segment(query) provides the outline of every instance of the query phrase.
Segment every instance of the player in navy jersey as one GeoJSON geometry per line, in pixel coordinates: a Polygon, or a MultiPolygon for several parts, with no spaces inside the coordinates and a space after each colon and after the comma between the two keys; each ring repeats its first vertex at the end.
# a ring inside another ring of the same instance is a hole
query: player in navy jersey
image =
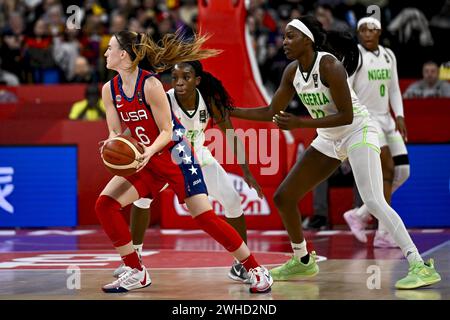
{"type": "Polygon", "coordinates": [[[178,63],[207,58],[217,54],[216,50],[205,50],[200,48],[206,38],[197,36],[190,42],[184,42],[179,34],[167,34],[158,46],[148,35],[126,31],[122,31],[112,36],[105,54],[107,68],[118,72],[117,76],[102,87],[102,98],[105,105],[109,136],[103,144],[122,133],[121,121],[129,128],[132,136],[138,140],[145,151],[139,159],[138,172],[128,177],[114,176],[101,193],[95,207],[97,216],[105,232],[109,237],[128,269],[113,282],[104,286],[102,291],[110,293],[124,292],[145,287],[151,284],[150,277],[133,247],[128,226],[121,213],[121,209],[142,197],[148,196],[152,197],[167,184],[175,191],[181,204],[185,202],[191,214],[200,227],[230,252],[235,258],[241,262],[252,278],[250,293],[262,293],[270,291],[273,281],[266,268],[259,265],[238,233],[231,226],[216,215],[207,197],[207,190],[201,169],[190,145],[184,138],[184,128],[173,114],[161,83],[152,73],[138,68],[139,62],[145,58],[156,72],[163,71],[178,63]]]}

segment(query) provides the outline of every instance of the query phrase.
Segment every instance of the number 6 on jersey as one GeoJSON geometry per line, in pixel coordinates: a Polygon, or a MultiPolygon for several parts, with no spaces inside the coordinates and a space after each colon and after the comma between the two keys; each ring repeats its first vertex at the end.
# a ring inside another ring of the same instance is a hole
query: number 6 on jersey
{"type": "Polygon", "coordinates": [[[151,141],[150,140],[148,136],[143,132],[145,132],[145,128],[141,127],[143,126],[139,126],[135,128],[135,131],[136,135],[143,144],[148,145],[149,145],[151,141]]]}

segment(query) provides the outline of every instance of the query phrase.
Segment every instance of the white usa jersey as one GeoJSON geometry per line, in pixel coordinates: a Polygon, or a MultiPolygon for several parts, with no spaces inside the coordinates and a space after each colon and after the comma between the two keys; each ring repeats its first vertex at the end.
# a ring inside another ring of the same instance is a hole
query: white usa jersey
{"type": "MultiPolygon", "coordinates": [[[[323,56],[328,55],[334,56],[330,53],[318,51],[313,66],[309,74],[303,73],[297,68],[293,83],[295,89],[300,99],[307,109],[313,119],[320,118],[338,113],[338,111],[331,95],[330,89],[322,83],[320,75],[320,62],[323,56]]],[[[343,126],[328,128],[317,128],[318,135],[327,139],[339,139],[348,133],[358,129],[368,120],[368,112],[364,105],[361,105],[356,95],[350,87],[354,116],[352,124],[343,126]]]]}
{"type": "MultiPolygon", "coordinates": [[[[391,50],[379,45],[378,50],[373,52],[365,49],[362,45],[358,45],[360,55],[358,67],[354,75],[350,78],[349,82],[363,105],[367,106],[368,109],[371,114],[385,114],[389,112],[389,100],[393,104],[399,105],[399,109],[403,110],[403,106],[401,98],[392,100],[392,94],[400,95],[397,83],[398,81],[395,56],[391,50]]],[[[393,105],[394,112],[396,106],[393,105]]]]}
{"type": "Polygon", "coordinates": [[[200,165],[203,166],[211,163],[214,159],[208,148],[204,146],[205,140],[205,134],[204,132],[207,126],[209,118],[209,115],[206,104],[197,88],[196,103],[196,108],[193,110],[185,110],[181,108],[176,98],[174,89],[170,89],[167,93],[170,99],[170,103],[173,113],[185,128],[185,136],[193,147],[200,165]]]}

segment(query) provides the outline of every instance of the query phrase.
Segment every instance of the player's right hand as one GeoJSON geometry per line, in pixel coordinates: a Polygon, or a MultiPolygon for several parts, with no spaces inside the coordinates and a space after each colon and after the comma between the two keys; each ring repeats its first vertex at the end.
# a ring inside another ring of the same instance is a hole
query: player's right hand
{"type": "Polygon", "coordinates": [[[143,147],[144,151],[144,153],[140,156],[137,159],[139,163],[138,164],[136,167],[137,172],[139,171],[146,166],[150,159],[154,154],[153,149],[150,147],[145,146],[145,145],[140,142],[138,143],[143,147]]]}
{"type": "Polygon", "coordinates": [[[406,142],[408,141],[407,136],[407,131],[405,121],[403,117],[399,116],[396,119],[396,130],[399,131],[404,141],[406,142]]]}

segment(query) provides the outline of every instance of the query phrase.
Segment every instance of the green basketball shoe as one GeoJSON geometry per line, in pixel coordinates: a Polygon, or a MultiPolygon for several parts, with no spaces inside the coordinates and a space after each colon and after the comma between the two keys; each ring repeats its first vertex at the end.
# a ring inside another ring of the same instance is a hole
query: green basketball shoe
{"type": "Polygon", "coordinates": [[[271,269],[270,273],[274,281],[292,280],[296,280],[301,279],[307,277],[312,277],[319,273],[319,268],[316,262],[316,254],[313,250],[310,254],[310,258],[308,264],[303,264],[299,259],[294,256],[281,266],[271,269]]]}
{"type": "Polygon", "coordinates": [[[436,271],[434,267],[434,260],[430,258],[427,262],[423,263],[415,263],[410,266],[409,269],[408,275],[404,278],[396,282],[395,287],[398,289],[413,289],[434,284],[441,281],[441,277],[436,271]]]}

